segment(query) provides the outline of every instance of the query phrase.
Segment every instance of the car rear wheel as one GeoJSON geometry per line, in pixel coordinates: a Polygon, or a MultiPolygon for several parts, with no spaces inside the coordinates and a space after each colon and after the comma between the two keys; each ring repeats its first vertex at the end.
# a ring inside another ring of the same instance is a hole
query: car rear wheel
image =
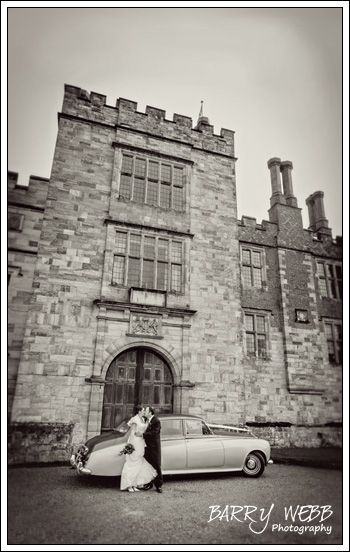
{"type": "Polygon", "coordinates": [[[243,472],[246,476],[251,477],[257,477],[261,476],[265,468],[265,464],[263,456],[258,452],[248,453],[244,463],[243,472]]]}

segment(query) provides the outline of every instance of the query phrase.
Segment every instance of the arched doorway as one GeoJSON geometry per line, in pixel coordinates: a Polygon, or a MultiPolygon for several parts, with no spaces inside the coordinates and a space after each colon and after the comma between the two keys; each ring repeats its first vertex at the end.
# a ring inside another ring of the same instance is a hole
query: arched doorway
{"type": "Polygon", "coordinates": [[[125,418],[132,415],[134,406],[138,404],[150,404],[154,406],[157,412],[172,412],[172,396],[173,378],[169,367],[162,357],[147,348],[134,348],[124,352],[112,361],[107,371],[104,393],[102,419],[102,431],[108,431],[113,429],[125,418]]]}

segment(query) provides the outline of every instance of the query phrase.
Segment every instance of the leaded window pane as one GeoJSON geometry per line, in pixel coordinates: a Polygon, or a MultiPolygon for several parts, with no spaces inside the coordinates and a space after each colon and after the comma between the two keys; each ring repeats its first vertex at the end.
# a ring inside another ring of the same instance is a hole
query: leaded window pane
{"type": "Polygon", "coordinates": [[[138,287],[140,284],[140,259],[129,258],[128,273],[128,285],[138,287]]]}
{"type": "Polygon", "coordinates": [[[139,235],[131,234],[130,237],[130,255],[139,257],[140,255],[141,240],[141,236],[139,235]]]}
{"type": "Polygon", "coordinates": [[[130,174],[132,173],[133,157],[131,157],[133,156],[123,155],[122,162],[122,172],[128,173],[130,174]]]}
{"type": "Polygon", "coordinates": [[[135,160],[135,176],[142,177],[144,177],[146,172],[146,163],[145,159],[141,159],[137,158],[135,160]]]}
{"type": "Polygon", "coordinates": [[[177,210],[182,210],[183,208],[183,189],[178,187],[174,187],[173,190],[173,208],[177,210]]]}
{"type": "Polygon", "coordinates": [[[329,362],[336,365],[342,364],[342,325],[335,323],[325,323],[325,333],[327,341],[328,352],[329,362]]]}
{"type": "Polygon", "coordinates": [[[164,290],[168,289],[167,288],[168,272],[168,263],[158,262],[157,267],[157,289],[164,290]]]}
{"type": "Polygon", "coordinates": [[[161,164],[161,178],[162,182],[170,183],[171,181],[171,167],[168,165],[161,164]]]}
{"type": "Polygon", "coordinates": [[[148,171],[148,178],[155,180],[158,180],[159,169],[159,165],[157,162],[151,161],[149,162],[148,171]]]}
{"type": "Polygon", "coordinates": [[[317,274],[322,277],[322,276],[324,277],[325,276],[324,265],[323,263],[317,263],[317,274]]]}
{"type": "Polygon", "coordinates": [[[160,191],[160,206],[166,208],[170,208],[170,194],[171,188],[169,184],[161,184],[160,191]]]}
{"type": "Polygon", "coordinates": [[[116,252],[113,258],[112,277],[112,283],[137,287],[142,286],[148,289],[157,289],[182,293],[183,282],[182,259],[182,242],[153,236],[130,233],[120,230],[116,231],[115,248],[116,252]]]}
{"type": "Polygon", "coordinates": [[[119,197],[121,197],[125,199],[130,199],[131,195],[131,176],[125,175],[122,174],[120,178],[120,186],[119,197]]]}
{"type": "Polygon", "coordinates": [[[181,263],[182,259],[182,243],[173,241],[171,245],[171,258],[172,262],[176,262],[181,263]]]}
{"type": "Polygon", "coordinates": [[[172,265],[171,270],[171,291],[180,292],[181,292],[181,266],[177,265],[172,265]]]}
{"type": "Polygon", "coordinates": [[[251,253],[250,250],[244,249],[242,251],[242,256],[243,264],[249,265],[251,264],[250,257],[251,253]]]}
{"type": "Polygon", "coordinates": [[[262,280],[261,269],[259,268],[253,268],[253,283],[254,287],[261,287],[262,285],[262,280]]]}
{"type": "Polygon", "coordinates": [[[252,315],[246,315],[245,318],[245,323],[247,331],[254,331],[254,316],[252,315]]]}
{"type": "Polygon", "coordinates": [[[155,259],[155,238],[147,236],[144,239],[144,257],[151,259],[155,259]]]}
{"type": "Polygon", "coordinates": [[[258,352],[258,356],[261,358],[266,358],[266,336],[264,335],[260,335],[260,333],[257,337],[258,352]]]}
{"type": "Polygon", "coordinates": [[[322,279],[319,280],[319,285],[321,296],[326,297],[328,296],[327,289],[326,280],[322,279]]]}
{"type": "Polygon", "coordinates": [[[168,261],[168,254],[169,244],[168,240],[159,239],[158,242],[158,260],[167,261],[168,261]]]}
{"type": "Polygon", "coordinates": [[[331,299],[332,298],[337,298],[336,287],[336,281],[334,280],[330,280],[330,284],[329,289],[331,299]]]}
{"type": "Polygon", "coordinates": [[[117,284],[123,284],[124,282],[124,273],[125,261],[125,257],[115,255],[114,258],[112,277],[112,283],[117,284]]]}
{"type": "Polygon", "coordinates": [[[143,265],[143,272],[142,283],[143,287],[148,288],[154,288],[154,261],[146,260],[144,260],[143,265]]]}
{"type": "Polygon", "coordinates": [[[257,316],[256,318],[256,322],[257,328],[256,328],[258,333],[265,333],[265,320],[263,316],[257,316]]]}
{"type": "Polygon", "coordinates": [[[183,169],[178,167],[174,167],[173,170],[173,184],[176,186],[182,186],[183,184],[183,169]]]}
{"type": "Polygon", "coordinates": [[[145,180],[143,179],[137,178],[135,177],[134,181],[133,200],[140,203],[143,203],[145,199],[145,180]]]}
{"type": "Polygon", "coordinates": [[[183,189],[185,182],[185,171],[183,167],[173,165],[152,160],[148,160],[135,156],[123,154],[121,171],[120,194],[119,198],[130,199],[139,203],[146,203],[150,205],[163,207],[168,209],[172,207],[176,210],[181,211],[184,209],[184,196],[183,189]],[[146,174],[147,176],[147,186],[146,183],[146,174]]]}
{"type": "Polygon", "coordinates": [[[253,266],[257,267],[261,267],[261,256],[260,252],[253,251],[252,254],[252,262],[253,266]]]}
{"type": "Polygon", "coordinates": [[[331,363],[335,363],[336,361],[335,353],[334,348],[334,343],[333,341],[329,341],[327,342],[328,348],[328,354],[329,360],[331,363]]]}
{"type": "Polygon", "coordinates": [[[337,340],[342,340],[342,326],[337,324],[336,324],[332,327],[334,327],[334,331],[335,337],[337,340]]]}
{"type": "Polygon", "coordinates": [[[123,232],[116,232],[115,247],[115,252],[118,253],[125,253],[126,251],[127,234],[123,232]]]}
{"type": "Polygon", "coordinates": [[[255,346],[254,335],[252,334],[247,333],[246,336],[247,351],[248,355],[255,355],[255,346]]]}
{"type": "Polygon", "coordinates": [[[242,267],[243,281],[243,282],[246,288],[247,287],[251,286],[251,268],[248,266],[244,266],[242,267]]]}
{"type": "Polygon", "coordinates": [[[158,182],[148,181],[147,186],[147,204],[154,205],[154,206],[158,205],[158,182]]]}

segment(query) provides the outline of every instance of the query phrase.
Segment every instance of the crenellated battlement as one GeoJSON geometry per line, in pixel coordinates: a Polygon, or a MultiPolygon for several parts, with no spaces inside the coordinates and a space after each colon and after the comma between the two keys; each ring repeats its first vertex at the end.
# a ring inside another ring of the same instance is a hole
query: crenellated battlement
{"type": "Polygon", "coordinates": [[[264,219],[260,225],[255,218],[247,216],[242,216],[242,220],[238,222],[239,240],[241,241],[252,242],[263,245],[267,245],[274,246],[276,237],[278,232],[277,224],[265,220],[264,219]]]}
{"type": "MultiPolygon", "coordinates": [[[[238,220],[239,241],[249,243],[274,247],[276,246],[276,239],[279,231],[277,223],[264,220],[259,224],[255,218],[247,216],[243,216],[239,222],[238,220]]],[[[309,229],[304,229],[302,235],[301,240],[295,244],[295,248],[321,256],[332,257],[341,257],[342,253],[342,237],[338,236],[334,240],[331,235],[319,233],[317,235],[309,229]]]]}
{"type": "Polygon", "coordinates": [[[137,111],[137,102],[123,98],[118,98],[115,107],[106,104],[106,96],[95,92],[88,92],[78,87],[65,84],[65,90],[62,114],[66,115],[117,128],[126,128],[131,131],[149,134],[154,137],[180,142],[192,147],[231,157],[234,157],[234,131],[222,128],[219,135],[214,134],[214,127],[209,124],[201,125],[197,128],[193,128],[192,118],[178,113],[173,114],[172,120],[166,119],[166,110],[146,105],[145,113],[137,111]]]}
{"type": "Polygon", "coordinates": [[[18,182],[18,173],[10,171],[8,173],[8,204],[13,203],[27,205],[32,205],[39,208],[44,208],[45,206],[48,190],[49,179],[37,176],[30,175],[29,180],[27,185],[18,182]]]}
{"type": "Polygon", "coordinates": [[[257,223],[256,218],[248,216],[243,215],[241,220],[237,222],[240,227],[244,227],[253,230],[266,232],[272,235],[276,235],[277,231],[277,224],[270,221],[264,220],[263,219],[261,223],[257,223]]]}

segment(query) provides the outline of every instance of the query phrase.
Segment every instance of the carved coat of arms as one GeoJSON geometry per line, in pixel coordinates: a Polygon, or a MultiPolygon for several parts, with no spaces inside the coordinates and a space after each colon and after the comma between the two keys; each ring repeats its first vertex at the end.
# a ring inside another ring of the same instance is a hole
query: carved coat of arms
{"type": "Polygon", "coordinates": [[[145,316],[134,316],[132,319],[132,326],[131,330],[133,334],[152,335],[158,335],[159,331],[159,321],[157,318],[145,316]]]}

